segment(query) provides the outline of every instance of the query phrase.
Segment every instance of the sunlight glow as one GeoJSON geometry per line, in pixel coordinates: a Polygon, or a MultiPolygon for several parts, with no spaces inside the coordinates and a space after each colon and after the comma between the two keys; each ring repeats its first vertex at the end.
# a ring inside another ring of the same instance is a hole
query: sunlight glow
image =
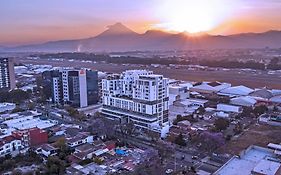
{"type": "Polygon", "coordinates": [[[230,15],[233,8],[231,4],[227,4],[225,0],[163,0],[163,4],[157,12],[159,14],[160,22],[153,27],[161,29],[172,31],[184,32],[185,31],[191,33],[203,32],[211,30],[217,26],[230,15]]]}

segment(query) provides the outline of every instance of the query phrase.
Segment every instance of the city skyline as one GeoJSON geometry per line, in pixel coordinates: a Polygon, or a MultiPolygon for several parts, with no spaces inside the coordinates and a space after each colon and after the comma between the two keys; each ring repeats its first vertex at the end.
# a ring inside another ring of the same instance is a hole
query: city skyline
{"type": "Polygon", "coordinates": [[[117,1],[107,0],[91,0],[76,1],[78,0],[45,1],[41,0],[24,2],[20,0],[0,1],[0,20],[2,29],[0,32],[0,45],[11,46],[25,44],[40,43],[55,40],[72,39],[85,38],[95,36],[105,30],[106,26],[119,22],[123,23],[133,30],[139,33],[143,33],[148,30],[163,30],[169,32],[181,32],[185,31],[191,33],[204,32],[216,35],[225,35],[238,33],[257,32],[262,32],[270,30],[281,30],[281,25],[279,22],[281,17],[278,13],[281,8],[281,2],[277,0],[272,0],[268,1],[260,0],[235,1],[229,0],[212,0],[207,2],[206,0],[173,0],[175,1],[167,0],[163,1],[157,0],[132,1],[124,0],[117,1]]]}

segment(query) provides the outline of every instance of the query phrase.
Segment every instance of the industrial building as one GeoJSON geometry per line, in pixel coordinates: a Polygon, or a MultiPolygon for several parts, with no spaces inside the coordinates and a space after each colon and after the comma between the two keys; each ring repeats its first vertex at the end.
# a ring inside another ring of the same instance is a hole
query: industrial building
{"type": "Polygon", "coordinates": [[[233,157],[219,169],[213,174],[216,175],[235,175],[239,174],[248,175],[279,175],[281,172],[281,165],[279,157],[278,158],[279,155],[275,153],[275,149],[270,149],[257,146],[251,146],[246,150],[241,152],[241,154],[233,157]]]}

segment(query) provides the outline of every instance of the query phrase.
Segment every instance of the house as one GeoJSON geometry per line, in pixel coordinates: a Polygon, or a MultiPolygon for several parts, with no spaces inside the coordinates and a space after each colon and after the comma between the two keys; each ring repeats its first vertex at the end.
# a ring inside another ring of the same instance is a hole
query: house
{"type": "MultiPolygon", "coordinates": [[[[81,152],[76,152],[71,155],[78,160],[77,162],[87,159],[92,159],[94,155],[94,150],[92,149],[87,151],[81,152]]],[[[75,162],[74,160],[73,162],[75,162]]]]}
{"type": "Polygon", "coordinates": [[[53,156],[57,154],[58,148],[56,148],[50,144],[46,144],[42,145],[38,150],[37,148],[37,151],[35,152],[40,153],[46,157],[53,156]]]}
{"type": "Polygon", "coordinates": [[[79,146],[81,148],[75,149],[75,153],[73,154],[73,158],[74,157],[80,161],[87,159],[91,159],[96,156],[99,156],[109,151],[104,144],[102,145],[95,146],[90,144],[86,144],[79,146]]]}
{"type": "Polygon", "coordinates": [[[116,145],[114,141],[108,141],[104,142],[104,144],[108,150],[112,150],[115,149],[116,145]]]}
{"type": "Polygon", "coordinates": [[[63,124],[59,126],[55,126],[53,127],[48,129],[52,134],[53,136],[68,135],[72,137],[73,136],[77,135],[81,130],[82,129],[78,126],[80,125],[67,125],[63,124]]]}
{"type": "Polygon", "coordinates": [[[85,144],[78,146],[75,148],[75,152],[85,152],[93,149],[96,147],[92,144],[86,143],[85,144]]]}
{"type": "Polygon", "coordinates": [[[79,134],[73,137],[70,137],[66,138],[66,141],[69,147],[73,147],[71,148],[87,143],[93,143],[93,136],[88,133],[84,132],[83,133],[79,133],[79,134]]]}
{"type": "Polygon", "coordinates": [[[95,150],[94,155],[97,156],[101,156],[103,154],[108,152],[110,150],[104,145],[99,145],[95,147],[95,150]]]}
{"type": "Polygon", "coordinates": [[[76,147],[75,150],[75,151],[72,156],[75,157],[71,159],[75,161],[71,161],[74,162],[78,162],[87,159],[91,159],[95,156],[99,156],[102,155],[102,154],[114,149],[115,147],[115,142],[111,141],[108,141],[104,143],[97,142],[99,143],[95,145],[93,144],[86,143],[82,145],[76,147]],[[76,161],[77,160],[79,161],[76,161]]]}
{"type": "Polygon", "coordinates": [[[13,155],[11,156],[17,155],[22,148],[21,140],[13,136],[7,136],[5,137],[0,139],[0,157],[2,157],[8,155],[13,155]]]}

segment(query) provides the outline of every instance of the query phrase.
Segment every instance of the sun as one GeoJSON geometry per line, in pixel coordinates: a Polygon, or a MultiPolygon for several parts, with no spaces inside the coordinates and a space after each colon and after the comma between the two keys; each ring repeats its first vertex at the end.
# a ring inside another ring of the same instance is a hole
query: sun
{"type": "Polygon", "coordinates": [[[221,0],[163,0],[162,4],[157,12],[157,15],[161,23],[156,24],[155,27],[158,28],[171,31],[185,32],[193,33],[209,31],[211,30],[221,23],[230,13],[232,7],[225,5],[225,1],[221,0]]]}

